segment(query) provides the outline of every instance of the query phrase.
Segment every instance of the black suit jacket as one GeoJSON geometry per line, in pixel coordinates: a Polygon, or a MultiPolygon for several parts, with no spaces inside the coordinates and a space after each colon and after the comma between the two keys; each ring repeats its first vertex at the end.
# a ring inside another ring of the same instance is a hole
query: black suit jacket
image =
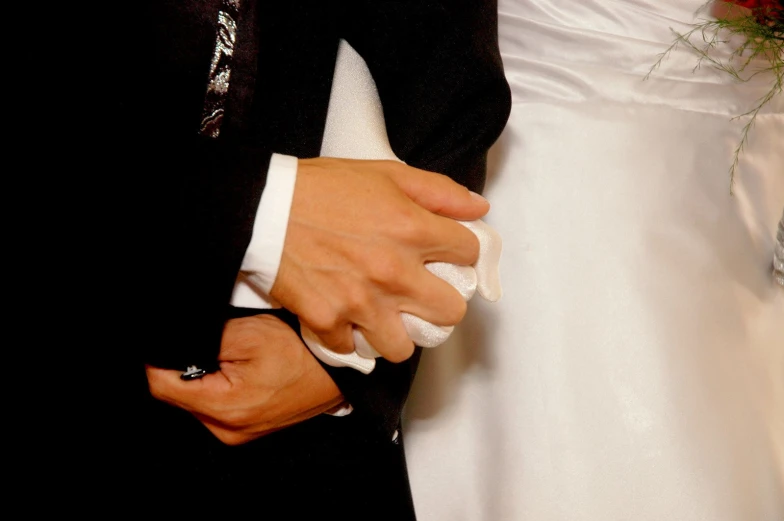
{"type": "MultiPolygon", "coordinates": [[[[276,152],[305,158],[319,155],[339,38],[345,38],[365,59],[378,87],[392,149],[409,165],[446,174],[478,193],[484,186],[486,152],[504,127],[510,108],[510,96],[498,51],[495,0],[403,1],[356,0],[265,2],[242,0],[225,118],[218,139],[198,134],[221,0],[186,1],[164,0],[156,4],[147,21],[150,31],[135,31],[127,36],[137,67],[129,67],[124,83],[130,88],[120,103],[117,132],[125,141],[124,158],[134,171],[128,178],[139,201],[129,254],[147,275],[132,291],[148,303],[129,318],[138,362],[179,369],[192,364],[215,368],[223,324],[229,317],[256,312],[233,309],[227,304],[251,233],[271,154],[276,152]]],[[[405,364],[380,363],[369,377],[349,369],[326,368],[356,410],[351,421],[369,428],[361,435],[388,441],[397,427],[419,355],[405,364]]],[[[179,413],[168,411],[155,417],[154,422],[179,413]]],[[[319,418],[317,424],[334,420],[319,418]]]]}

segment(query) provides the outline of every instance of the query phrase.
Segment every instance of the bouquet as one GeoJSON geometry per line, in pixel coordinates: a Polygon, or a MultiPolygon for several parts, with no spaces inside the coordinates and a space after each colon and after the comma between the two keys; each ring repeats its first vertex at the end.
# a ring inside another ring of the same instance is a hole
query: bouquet
{"type": "Polygon", "coordinates": [[[733,162],[730,168],[730,191],[732,189],[739,156],[748,139],[748,135],[761,108],[782,91],[784,80],[784,0],[715,0],[705,4],[698,10],[697,14],[711,10],[713,17],[694,24],[692,29],[684,34],[675,32],[676,40],[658,59],[647,76],[654,72],[674,49],[683,44],[698,54],[695,72],[706,62],[740,81],[747,81],[758,74],[768,74],[771,78],[771,89],[748,111],[734,118],[749,118],[742,131],[742,137],[734,153],[733,162]],[[728,45],[733,49],[728,59],[717,58],[713,51],[720,45],[728,45]],[[764,62],[762,68],[757,65],[764,62]]]}

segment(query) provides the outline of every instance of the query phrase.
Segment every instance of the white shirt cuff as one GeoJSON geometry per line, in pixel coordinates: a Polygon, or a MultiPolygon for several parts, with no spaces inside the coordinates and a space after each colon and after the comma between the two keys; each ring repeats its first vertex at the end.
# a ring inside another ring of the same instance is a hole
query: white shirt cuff
{"type": "Polygon", "coordinates": [[[296,179],[298,162],[296,157],[278,154],[273,154],[270,161],[266,183],[255,218],[251,241],[246,251],[234,288],[230,303],[235,306],[259,309],[268,309],[281,307],[269,294],[277,275],[283,250],[296,179]]]}

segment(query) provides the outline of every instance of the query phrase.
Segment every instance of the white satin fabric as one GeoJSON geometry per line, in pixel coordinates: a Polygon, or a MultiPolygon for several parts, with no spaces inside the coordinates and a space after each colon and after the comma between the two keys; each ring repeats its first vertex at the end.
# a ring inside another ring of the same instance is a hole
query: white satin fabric
{"type": "Polygon", "coordinates": [[[774,240],[784,201],[784,98],[779,97],[761,113],[740,161],[734,195],[730,195],[728,167],[743,124],[730,118],[749,109],[770,86],[763,76],[743,85],[706,66],[692,74],[696,56],[684,50],[675,53],[649,81],[641,81],[651,65],[673,40],[669,27],[684,32],[703,0],[500,0],[500,44],[514,102],[509,124],[493,151],[486,193],[493,206],[486,220],[505,238],[501,272],[506,296],[498,305],[476,301],[449,341],[437,350],[426,351],[406,410],[405,441],[416,510],[421,521],[784,521],[784,289],[774,283],[771,271],[774,240]]]}

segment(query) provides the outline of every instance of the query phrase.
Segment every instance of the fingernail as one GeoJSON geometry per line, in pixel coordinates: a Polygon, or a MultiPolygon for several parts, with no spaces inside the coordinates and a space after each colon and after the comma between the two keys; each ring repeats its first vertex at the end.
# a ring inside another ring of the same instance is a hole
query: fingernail
{"type": "Polygon", "coordinates": [[[487,199],[485,198],[481,195],[475,192],[471,191],[469,191],[471,198],[475,200],[484,202],[488,203],[487,199]]]}

